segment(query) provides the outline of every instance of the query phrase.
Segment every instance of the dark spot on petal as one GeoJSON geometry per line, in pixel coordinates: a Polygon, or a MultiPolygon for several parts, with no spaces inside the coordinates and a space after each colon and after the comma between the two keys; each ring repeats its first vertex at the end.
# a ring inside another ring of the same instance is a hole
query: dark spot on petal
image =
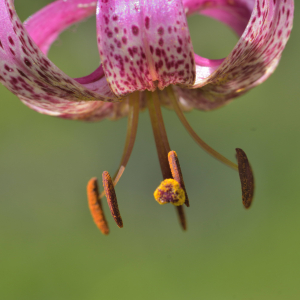
{"type": "Polygon", "coordinates": [[[29,67],[33,66],[32,65],[32,63],[26,58],[24,58],[24,63],[29,67]]]}
{"type": "Polygon", "coordinates": [[[139,33],[139,28],[135,25],[133,25],[132,28],[132,32],[136,37],[139,33]]]}
{"type": "Polygon", "coordinates": [[[158,34],[162,36],[164,33],[164,28],[163,27],[159,27],[157,31],[158,33],[158,34]]]}
{"type": "Polygon", "coordinates": [[[10,44],[13,45],[14,45],[14,41],[13,41],[12,37],[9,36],[8,39],[10,44]]]}
{"type": "Polygon", "coordinates": [[[145,25],[146,29],[149,29],[150,25],[150,18],[147,16],[145,19],[145,25]]]}

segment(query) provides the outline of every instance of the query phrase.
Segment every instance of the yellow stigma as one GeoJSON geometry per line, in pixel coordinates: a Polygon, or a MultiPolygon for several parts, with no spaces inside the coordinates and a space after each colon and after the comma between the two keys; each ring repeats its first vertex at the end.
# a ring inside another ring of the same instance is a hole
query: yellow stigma
{"type": "Polygon", "coordinates": [[[158,187],[155,191],[154,193],[154,197],[157,202],[162,205],[169,203],[171,203],[176,206],[180,206],[180,205],[184,204],[186,198],[185,197],[185,193],[183,189],[182,189],[177,181],[173,179],[165,179],[158,187]]]}

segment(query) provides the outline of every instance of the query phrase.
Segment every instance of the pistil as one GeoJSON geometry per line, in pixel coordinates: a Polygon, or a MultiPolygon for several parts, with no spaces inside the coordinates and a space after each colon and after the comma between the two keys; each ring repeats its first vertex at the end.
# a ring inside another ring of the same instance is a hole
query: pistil
{"type": "MultiPolygon", "coordinates": [[[[165,128],[162,116],[159,100],[157,92],[145,92],[146,94],[147,104],[151,121],[156,147],[164,182],[169,179],[173,178],[168,159],[168,154],[171,150],[169,144],[165,128]]],[[[186,220],[183,207],[184,206],[180,205],[176,207],[180,223],[183,229],[186,230],[186,220]]],[[[172,187],[176,189],[175,185],[172,187]]],[[[181,188],[179,184],[178,188],[181,188]]]]}

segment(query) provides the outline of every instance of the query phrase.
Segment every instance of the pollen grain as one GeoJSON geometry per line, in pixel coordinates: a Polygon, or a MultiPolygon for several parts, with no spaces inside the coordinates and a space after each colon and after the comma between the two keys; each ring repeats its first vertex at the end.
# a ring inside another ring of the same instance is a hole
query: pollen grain
{"type": "Polygon", "coordinates": [[[181,188],[179,183],[174,179],[165,179],[154,192],[154,197],[157,202],[162,205],[169,203],[171,203],[176,206],[180,206],[184,203],[186,199],[184,190],[181,188]]]}

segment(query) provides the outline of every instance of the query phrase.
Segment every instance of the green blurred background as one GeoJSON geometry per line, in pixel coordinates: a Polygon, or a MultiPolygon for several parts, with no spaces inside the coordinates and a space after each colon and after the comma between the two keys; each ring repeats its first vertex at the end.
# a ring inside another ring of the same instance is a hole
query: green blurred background
{"type": "MultiPolygon", "coordinates": [[[[41,115],[24,106],[13,94],[1,86],[0,117],[0,300],[24,300],[165,299],[196,299],[213,300],[242,299],[300,299],[299,285],[300,171],[299,112],[300,108],[299,59],[299,31],[298,16],[300,11],[297,7],[293,31],[278,69],[269,80],[224,108],[211,112],[194,111],[187,114],[188,120],[199,135],[212,146],[230,159],[235,160],[235,148],[240,147],[246,151],[254,169],[257,189],[253,206],[248,212],[242,207],[240,185],[237,173],[211,158],[195,144],[172,111],[162,110],[171,146],[179,156],[191,204],[187,210],[188,232],[181,232],[174,209],[170,206],[161,207],[154,201],[152,193],[162,179],[147,111],[141,113],[137,139],[130,162],[116,190],[125,226],[119,230],[111,218],[106,202],[104,206],[111,229],[110,236],[102,236],[93,223],[87,205],[85,184],[93,176],[100,177],[103,170],[114,173],[120,160],[126,133],[126,119],[89,124],[41,115]]],[[[84,76],[95,69],[99,62],[95,36],[95,17],[67,30],[51,48],[50,57],[62,70],[74,77],[84,76]]],[[[221,58],[229,54],[238,39],[231,31],[220,23],[201,16],[194,16],[189,21],[195,51],[204,57],[221,58]]],[[[17,0],[15,5],[22,21],[50,1],[17,0]]]]}

